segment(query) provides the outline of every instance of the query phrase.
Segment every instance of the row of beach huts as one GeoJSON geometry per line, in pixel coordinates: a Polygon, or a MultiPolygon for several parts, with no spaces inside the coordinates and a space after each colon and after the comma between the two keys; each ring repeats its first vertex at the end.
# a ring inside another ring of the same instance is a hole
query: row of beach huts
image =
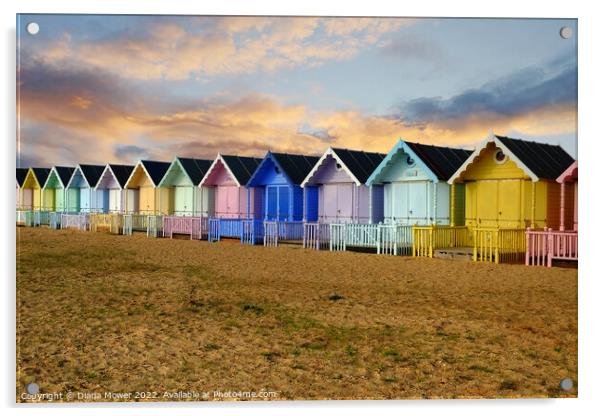
{"type": "Polygon", "coordinates": [[[309,249],[364,250],[382,254],[463,259],[496,262],[523,262],[528,265],[551,265],[554,260],[577,260],[577,162],[559,146],[515,139],[491,134],[474,151],[414,143],[400,140],[388,154],[329,148],[320,157],[269,152],[262,158],[218,154],[214,161],[177,157],[171,162],[141,160],[134,166],[117,164],[16,168],[17,225],[46,226],[57,229],[73,228],[127,235],[144,231],[148,236],[173,238],[177,234],[216,242],[224,238],[237,238],[244,244],[262,244],[266,246],[297,244],[309,249]]]}

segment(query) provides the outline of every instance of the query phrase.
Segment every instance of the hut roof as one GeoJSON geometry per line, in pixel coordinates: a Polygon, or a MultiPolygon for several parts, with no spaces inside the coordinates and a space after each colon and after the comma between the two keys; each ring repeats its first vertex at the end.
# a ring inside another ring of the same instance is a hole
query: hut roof
{"type": "Polygon", "coordinates": [[[16,168],[16,180],[19,187],[22,187],[24,183],[26,176],[27,176],[28,168],[16,168]]]}
{"type": "Polygon", "coordinates": [[[289,184],[299,185],[315,165],[320,157],[283,153],[274,153],[269,150],[264,158],[247,183],[247,186],[255,186],[256,180],[266,161],[271,160],[280,170],[288,180],[289,184]]]}
{"type": "Polygon", "coordinates": [[[88,184],[88,186],[92,188],[95,187],[102,174],[104,170],[105,166],[99,165],[94,165],[82,164],[78,165],[78,166],[88,184]]]}
{"type": "Polygon", "coordinates": [[[328,148],[302,182],[301,186],[307,184],[320,168],[327,156],[330,155],[337,161],[357,185],[365,184],[369,177],[382,161],[386,155],[380,153],[368,152],[339,148],[328,148]]]}
{"type": "Polygon", "coordinates": [[[461,149],[415,143],[400,140],[386,156],[379,165],[373,172],[367,181],[368,186],[378,181],[380,176],[396,154],[401,151],[409,156],[417,162],[426,172],[433,181],[442,180],[447,181],[452,175],[470,155],[472,151],[461,149]]]}
{"type": "Polygon", "coordinates": [[[245,185],[249,180],[261,162],[262,158],[249,157],[226,155],[217,155],[222,159],[224,163],[240,185],[245,185]]]}
{"type": "Polygon", "coordinates": [[[557,182],[561,183],[566,182],[570,182],[577,181],[578,179],[578,163],[579,162],[575,161],[557,178],[557,182]]]}
{"type": "Polygon", "coordinates": [[[155,187],[160,183],[168,169],[171,164],[172,163],[157,161],[141,160],[140,162],[151,179],[155,187]]]}
{"type": "Polygon", "coordinates": [[[49,174],[50,174],[51,169],[47,168],[37,168],[33,167],[35,168],[31,168],[35,177],[37,180],[41,188],[45,183],[49,174]]]}
{"type": "Polygon", "coordinates": [[[125,185],[135,166],[130,165],[110,164],[108,166],[122,189],[125,185]]]}
{"type": "Polygon", "coordinates": [[[55,166],[53,169],[56,171],[58,179],[59,179],[63,187],[66,187],[70,180],[75,170],[75,167],[55,166]]]}
{"type": "Polygon", "coordinates": [[[193,183],[194,186],[198,186],[201,181],[210,168],[213,161],[211,160],[199,159],[176,157],[177,161],[193,183]]]}
{"type": "Polygon", "coordinates": [[[541,179],[555,180],[575,161],[561,146],[535,142],[495,135],[492,134],[479,145],[476,149],[458,169],[448,181],[450,184],[457,180],[461,175],[481,152],[486,148],[489,143],[493,143],[498,147],[526,173],[533,181],[537,181],[541,179]]]}

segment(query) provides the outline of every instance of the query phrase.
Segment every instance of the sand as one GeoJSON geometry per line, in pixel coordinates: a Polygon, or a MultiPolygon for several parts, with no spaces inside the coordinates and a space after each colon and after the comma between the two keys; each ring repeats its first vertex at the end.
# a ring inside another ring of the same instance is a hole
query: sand
{"type": "Polygon", "coordinates": [[[145,235],[123,236],[86,232],[17,228],[17,401],[29,383],[38,383],[41,392],[73,392],[72,401],[123,400],[103,395],[107,392],[152,392],[125,400],[211,400],[366,399],[534,397],[577,397],[577,270],[382,256],[366,253],[311,251],[296,247],[241,246],[237,241],[210,243],[204,241],[149,239],[145,235]],[[558,386],[563,378],[573,379],[574,388],[566,392],[558,386]],[[196,397],[165,396],[165,392],[196,392],[196,397]],[[102,397],[77,397],[77,392],[99,393],[102,397]]]}

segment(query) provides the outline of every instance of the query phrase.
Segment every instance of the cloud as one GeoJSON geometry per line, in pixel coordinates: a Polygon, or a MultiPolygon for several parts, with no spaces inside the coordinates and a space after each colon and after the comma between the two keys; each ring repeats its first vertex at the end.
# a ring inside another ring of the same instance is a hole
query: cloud
{"type": "Polygon", "coordinates": [[[176,155],[213,159],[217,152],[261,156],[268,150],[306,154],[320,154],[329,146],[333,146],[387,152],[399,138],[441,145],[464,146],[477,142],[491,130],[497,133],[531,137],[545,137],[549,135],[574,134],[576,130],[576,115],[571,78],[575,73],[565,68],[556,73],[539,70],[523,71],[447,99],[433,98],[404,103],[395,114],[367,114],[357,109],[342,111],[317,111],[300,104],[291,104],[276,96],[258,93],[249,93],[241,96],[217,95],[183,101],[169,93],[159,98],[111,73],[68,65],[60,68],[45,61],[37,61],[31,65],[24,65],[19,69],[20,155],[22,162],[44,165],[121,162],[132,163],[142,157],[170,161],[176,155]]]}
{"type": "Polygon", "coordinates": [[[396,18],[325,18],[303,17],[245,17],[181,18],[177,23],[172,19],[146,19],[144,24],[94,39],[76,40],[68,34],[49,44],[33,46],[30,52],[34,57],[58,64],[68,63],[82,67],[101,68],[127,78],[150,80],[162,79],[179,80],[265,71],[273,71],[300,66],[315,67],[332,60],[338,61],[349,59],[359,53],[362,49],[374,46],[386,35],[414,22],[410,19],[396,18]]]}
{"type": "Polygon", "coordinates": [[[468,117],[478,115],[492,120],[499,119],[519,118],[531,113],[554,107],[559,109],[576,106],[577,92],[577,71],[576,67],[563,68],[560,72],[552,73],[544,68],[528,68],[488,83],[478,88],[470,89],[449,98],[433,97],[415,99],[403,104],[399,108],[401,118],[407,123],[416,124],[435,123],[448,123],[453,126],[458,121],[463,122],[468,117]]]}

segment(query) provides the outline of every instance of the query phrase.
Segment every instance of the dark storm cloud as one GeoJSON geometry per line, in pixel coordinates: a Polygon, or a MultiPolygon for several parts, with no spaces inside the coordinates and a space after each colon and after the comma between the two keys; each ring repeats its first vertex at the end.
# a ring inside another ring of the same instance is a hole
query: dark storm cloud
{"type": "Polygon", "coordinates": [[[562,70],[551,76],[547,75],[547,71],[541,68],[526,69],[485,84],[479,88],[469,89],[450,98],[432,97],[412,100],[399,106],[401,117],[406,123],[420,124],[425,123],[450,121],[464,118],[470,115],[482,113],[492,113],[507,117],[515,116],[549,107],[561,105],[576,105],[577,95],[577,68],[573,66],[562,70]]]}

